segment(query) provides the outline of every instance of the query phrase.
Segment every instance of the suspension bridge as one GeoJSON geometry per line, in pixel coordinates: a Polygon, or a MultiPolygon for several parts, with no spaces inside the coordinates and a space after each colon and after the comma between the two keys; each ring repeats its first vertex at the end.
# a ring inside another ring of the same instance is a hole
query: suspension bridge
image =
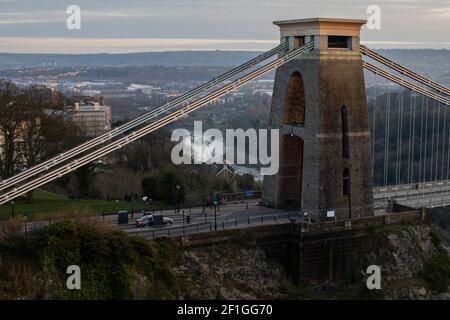
{"type": "MultiPolygon", "coordinates": [[[[324,70],[328,68],[337,68],[342,59],[348,64],[333,73],[344,75],[342,87],[347,95],[354,96],[362,92],[366,101],[362,104],[366,110],[355,109],[351,104],[346,107],[336,107],[339,113],[337,122],[342,126],[342,134],[325,134],[318,125],[314,138],[333,139],[343,145],[342,151],[327,154],[327,161],[322,154],[319,161],[328,173],[327,179],[310,185],[308,177],[318,177],[320,173],[302,166],[278,180],[279,188],[269,182],[265,187],[278,190],[284,186],[290,187],[293,176],[298,190],[298,208],[306,204],[322,210],[337,209],[349,199],[345,210],[356,212],[360,206],[371,207],[370,214],[374,209],[387,208],[390,199],[414,208],[450,205],[450,126],[446,109],[450,106],[450,89],[398,63],[387,58],[359,43],[359,30],[366,21],[354,20],[317,18],[276,22],[282,32],[280,45],[125,124],[0,182],[0,204],[5,204],[24,194],[51,182],[109,154],[179,119],[232,91],[237,90],[257,78],[271,71],[277,70],[274,91],[274,100],[277,96],[277,83],[281,83],[293,93],[294,100],[285,99],[284,104],[303,105],[303,117],[299,114],[299,120],[283,122],[290,125],[291,135],[307,136],[308,120],[315,107],[321,110],[322,104],[318,102],[328,89],[321,85],[326,82],[324,70]],[[351,165],[353,171],[347,170],[336,172],[329,164],[342,157],[351,165]],[[366,82],[362,79],[363,89],[351,84],[352,75],[345,79],[348,65],[355,70],[355,84],[360,74],[365,74],[366,82]],[[356,112],[370,127],[370,132],[353,130],[361,121],[355,118],[356,112]],[[359,190],[371,190],[360,203],[355,203],[359,190]],[[309,79],[318,79],[318,92],[308,88],[309,79]],[[355,155],[346,149],[354,150],[352,142],[347,146],[349,139],[363,148],[355,155]],[[343,193],[342,199],[333,204],[333,193],[343,193]],[[282,78],[284,70],[291,76],[292,82],[282,78]],[[366,97],[366,86],[373,90],[373,95],[366,97]],[[324,64],[324,59],[334,59],[330,65],[324,64]],[[344,124],[348,119],[355,119],[355,123],[344,124]],[[356,174],[361,175],[361,180],[352,177],[356,174]],[[317,191],[317,197],[307,196],[317,191]],[[316,191],[308,193],[312,185],[316,191]],[[364,169],[370,165],[371,173],[364,169]]],[[[303,159],[303,140],[298,140],[302,147],[302,157],[281,158],[283,168],[283,160],[306,163],[303,159]]],[[[332,91],[325,105],[333,101],[332,91]]],[[[282,207],[284,202],[278,202],[275,206],[282,207]]],[[[305,152],[305,156],[312,158],[311,153],[305,152]]],[[[296,110],[289,117],[297,117],[296,110]]],[[[298,143],[291,139],[291,145],[298,143]]]]}

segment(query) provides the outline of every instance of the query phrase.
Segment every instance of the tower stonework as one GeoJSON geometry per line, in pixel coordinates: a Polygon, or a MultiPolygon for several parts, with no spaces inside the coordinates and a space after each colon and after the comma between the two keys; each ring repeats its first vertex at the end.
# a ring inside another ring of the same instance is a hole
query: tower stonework
{"type": "Polygon", "coordinates": [[[343,219],[373,215],[372,165],[371,152],[371,144],[363,69],[361,55],[359,48],[360,30],[365,21],[361,20],[315,18],[311,19],[280,21],[274,22],[280,29],[282,42],[288,41],[290,47],[283,55],[311,41],[315,44],[313,50],[280,67],[276,71],[270,115],[270,129],[280,129],[280,168],[278,174],[264,177],[264,189],[262,201],[278,208],[297,208],[320,220],[333,216],[337,219],[343,219]]]}

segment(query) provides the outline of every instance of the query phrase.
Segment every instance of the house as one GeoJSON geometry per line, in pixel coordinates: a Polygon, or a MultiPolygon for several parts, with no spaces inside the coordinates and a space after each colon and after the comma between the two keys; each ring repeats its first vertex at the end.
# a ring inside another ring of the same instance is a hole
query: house
{"type": "Polygon", "coordinates": [[[215,165],[216,167],[216,177],[218,177],[230,183],[234,180],[235,176],[235,172],[234,169],[227,164],[222,164],[224,165],[215,165]]]}
{"type": "Polygon", "coordinates": [[[67,113],[67,117],[72,121],[77,124],[86,135],[88,137],[93,137],[98,136],[110,130],[111,128],[112,111],[110,106],[105,105],[102,98],[99,102],[93,101],[83,101],[74,104],[74,106],[69,107],[67,113]]]}

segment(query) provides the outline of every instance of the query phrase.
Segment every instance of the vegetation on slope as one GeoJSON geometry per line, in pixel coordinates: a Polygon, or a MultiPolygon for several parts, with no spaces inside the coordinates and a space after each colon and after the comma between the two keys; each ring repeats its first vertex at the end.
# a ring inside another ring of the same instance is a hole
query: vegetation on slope
{"type": "Polygon", "coordinates": [[[27,237],[15,234],[8,237],[0,242],[0,299],[9,299],[129,299],[137,297],[144,298],[174,298],[178,296],[178,283],[170,265],[174,247],[168,242],[149,242],[137,237],[129,237],[126,233],[118,231],[102,230],[92,226],[70,222],[63,222],[44,227],[33,232],[27,237]],[[66,270],[69,265],[78,265],[81,270],[81,282],[82,290],[68,290],[66,286],[67,275],[66,270]],[[144,279],[145,286],[140,285],[144,279]]]}
{"type": "Polygon", "coordinates": [[[416,299],[449,298],[448,289],[450,282],[450,259],[436,231],[429,225],[399,225],[369,230],[371,241],[368,254],[364,257],[364,266],[379,265],[382,271],[381,290],[369,291],[366,287],[366,275],[360,264],[350,267],[348,276],[342,280],[311,284],[295,285],[278,264],[268,261],[253,231],[238,232],[233,240],[208,247],[184,248],[176,241],[169,239],[151,241],[129,236],[124,232],[105,229],[84,223],[62,222],[33,231],[26,236],[18,232],[6,232],[0,242],[0,299],[212,299],[216,298],[237,299],[416,299]],[[68,290],[66,286],[68,275],[66,271],[69,265],[78,265],[81,269],[81,290],[68,290]]]}

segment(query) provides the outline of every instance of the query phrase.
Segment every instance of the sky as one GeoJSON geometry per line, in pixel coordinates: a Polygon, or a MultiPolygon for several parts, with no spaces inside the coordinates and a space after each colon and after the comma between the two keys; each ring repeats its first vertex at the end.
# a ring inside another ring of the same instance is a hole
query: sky
{"type": "Polygon", "coordinates": [[[367,19],[368,15],[366,11],[369,5],[378,5],[381,10],[381,30],[370,30],[364,27],[362,33],[362,41],[374,48],[443,48],[450,49],[450,0],[242,0],[59,0],[0,0],[0,52],[47,53],[91,53],[106,52],[110,53],[177,50],[264,50],[275,46],[279,41],[279,30],[271,22],[278,20],[318,17],[358,18],[367,19]],[[81,30],[69,30],[66,26],[66,21],[69,16],[66,10],[69,5],[78,5],[81,10],[81,30]]]}

